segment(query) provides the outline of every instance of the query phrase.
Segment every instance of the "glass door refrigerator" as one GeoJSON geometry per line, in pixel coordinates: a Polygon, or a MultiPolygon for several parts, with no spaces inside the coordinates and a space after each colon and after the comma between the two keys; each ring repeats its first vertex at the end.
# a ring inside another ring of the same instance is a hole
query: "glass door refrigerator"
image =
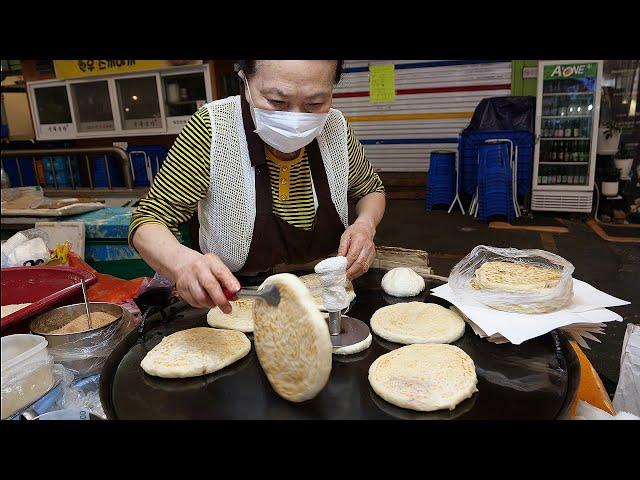
{"type": "Polygon", "coordinates": [[[547,211],[591,212],[593,196],[600,103],[600,92],[603,64],[602,60],[569,61],[540,61],[538,67],[538,77],[536,115],[536,142],[535,146],[532,197],[532,210],[547,211]]]}

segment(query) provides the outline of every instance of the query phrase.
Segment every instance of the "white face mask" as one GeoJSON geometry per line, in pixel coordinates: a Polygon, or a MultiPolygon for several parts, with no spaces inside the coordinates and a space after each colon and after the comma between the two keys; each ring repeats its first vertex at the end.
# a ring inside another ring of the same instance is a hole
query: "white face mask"
{"type": "Polygon", "coordinates": [[[248,87],[248,82],[245,77],[250,102],[256,127],[255,131],[266,144],[283,153],[292,153],[311,143],[321,132],[328,117],[328,113],[324,114],[277,111],[261,109],[256,107],[251,97],[251,93],[248,87]]]}

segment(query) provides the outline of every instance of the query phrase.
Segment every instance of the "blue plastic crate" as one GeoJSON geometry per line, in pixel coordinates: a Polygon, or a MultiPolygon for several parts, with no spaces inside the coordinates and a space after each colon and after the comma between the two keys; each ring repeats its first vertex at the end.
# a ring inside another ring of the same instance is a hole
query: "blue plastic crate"
{"type": "Polygon", "coordinates": [[[13,157],[4,157],[2,160],[2,166],[9,178],[10,184],[13,187],[28,186],[38,186],[36,170],[34,168],[33,159],[29,157],[23,157],[19,158],[13,157]],[[22,183],[20,180],[20,176],[22,176],[22,183]]]}
{"type": "Polygon", "coordinates": [[[434,205],[449,205],[453,201],[455,194],[455,184],[456,180],[455,163],[455,152],[447,151],[431,152],[428,176],[428,181],[426,201],[426,210],[430,211],[434,205]]]}
{"type": "Polygon", "coordinates": [[[530,194],[531,190],[533,156],[533,146],[534,136],[532,132],[522,131],[479,131],[459,134],[458,152],[461,172],[460,179],[460,189],[464,194],[474,195],[478,180],[478,146],[483,144],[488,140],[501,138],[511,140],[518,149],[517,186],[517,195],[522,196],[530,194]]]}
{"type": "Polygon", "coordinates": [[[149,186],[150,182],[148,176],[145,163],[144,155],[140,153],[130,153],[133,152],[145,152],[150,161],[151,165],[152,175],[155,176],[165,160],[167,156],[167,152],[166,148],[160,145],[130,145],[127,152],[130,154],[133,171],[134,181],[134,186],[138,187],[143,186],[149,186]]]}
{"type": "Polygon", "coordinates": [[[91,175],[94,188],[95,187],[109,187],[109,179],[110,177],[112,187],[123,187],[124,183],[122,171],[120,162],[114,158],[109,156],[106,156],[107,161],[105,163],[105,155],[92,155],[90,158],[92,159],[91,164],[92,168],[91,175]]]}
{"type": "Polygon", "coordinates": [[[502,215],[506,217],[509,222],[515,218],[512,196],[512,172],[510,160],[509,146],[506,142],[498,144],[483,144],[478,147],[479,160],[477,174],[478,216],[481,221],[486,222],[489,216],[502,215]]]}

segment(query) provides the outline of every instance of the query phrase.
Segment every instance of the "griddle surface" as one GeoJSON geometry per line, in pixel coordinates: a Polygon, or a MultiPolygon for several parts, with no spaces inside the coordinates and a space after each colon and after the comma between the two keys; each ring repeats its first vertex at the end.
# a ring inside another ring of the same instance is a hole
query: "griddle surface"
{"type": "MultiPolygon", "coordinates": [[[[401,346],[384,340],[374,334],[371,348],[352,356],[334,356],[330,378],[326,386],[314,399],[300,403],[291,403],[279,397],[273,390],[259,364],[251,336],[252,350],[245,358],[216,373],[190,379],[162,379],[148,375],[140,367],[141,360],[163,337],[180,330],[206,325],[206,310],[189,309],[169,317],[168,321],[155,324],[144,336],[144,340],[134,344],[121,358],[110,358],[104,369],[101,396],[105,411],[110,418],[127,419],[553,419],[565,410],[577,387],[578,363],[566,340],[554,332],[517,346],[509,344],[498,345],[479,339],[467,325],[464,336],[454,344],[467,352],[474,361],[478,378],[478,392],[451,411],[422,413],[396,407],[386,402],[373,392],[368,381],[368,370],[372,362],[381,355],[401,346]]],[[[368,323],[373,312],[388,304],[379,285],[384,271],[372,270],[354,282],[357,297],[349,315],[368,323]]],[[[447,307],[449,303],[439,298],[424,294],[413,300],[437,303],[447,307]]]]}

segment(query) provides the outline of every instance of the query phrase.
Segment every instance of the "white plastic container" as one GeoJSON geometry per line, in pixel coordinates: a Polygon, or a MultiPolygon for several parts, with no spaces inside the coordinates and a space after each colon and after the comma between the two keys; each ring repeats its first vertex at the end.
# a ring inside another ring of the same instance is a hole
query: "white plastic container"
{"type": "Polygon", "coordinates": [[[619,187],[619,183],[618,181],[612,182],[607,182],[603,181],[601,185],[602,191],[602,195],[606,197],[613,197],[617,196],[619,187]]]}
{"type": "Polygon", "coordinates": [[[633,164],[634,158],[626,158],[622,159],[614,159],[614,163],[616,168],[620,170],[620,180],[629,180],[630,176],[631,168],[633,164]]]}
{"type": "Polygon", "coordinates": [[[46,348],[48,344],[46,339],[37,335],[23,334],[7,335],[1,338],[1,418],[5,419],[34,402],[47,392],[54,385],[53,362],[46,348]]]}

